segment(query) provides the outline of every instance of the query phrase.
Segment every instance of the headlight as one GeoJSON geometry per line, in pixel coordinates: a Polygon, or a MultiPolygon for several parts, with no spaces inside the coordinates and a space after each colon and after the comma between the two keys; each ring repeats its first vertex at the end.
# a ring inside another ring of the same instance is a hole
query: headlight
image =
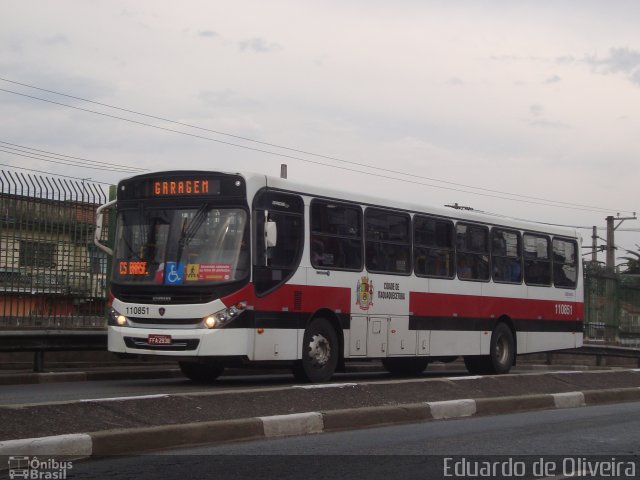
{"type": "Polygon", "coordinates": [[[215,313],[204,318],[204,325],[210,329],[222,327],[241,314],[247,307],[247,302],[243,301],[215,313]]]}
{"type": "Polygon", "coordinates": [[[108,321],[109,325],[116,326],[125,326],[129,323],[127,317],[121,314],[111,307],[109,310],[109,316],[108,321]]]}

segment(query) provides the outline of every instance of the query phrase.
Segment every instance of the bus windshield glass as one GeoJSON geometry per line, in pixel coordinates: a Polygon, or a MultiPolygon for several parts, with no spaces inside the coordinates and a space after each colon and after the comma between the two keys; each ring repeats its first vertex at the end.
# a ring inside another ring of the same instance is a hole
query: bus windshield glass
{"type": "Polygon", "coordinates": [[[239,281],[248,277],[250,265],[248,241],[249,229],[247,211],[237,208],[215,208],[206,203],[197,208],[173,209],[142,208],[119,211],[117,222],[113,277],[114,282],[122,284],[185,286],[192,285],[217,284],[239,281]]]}

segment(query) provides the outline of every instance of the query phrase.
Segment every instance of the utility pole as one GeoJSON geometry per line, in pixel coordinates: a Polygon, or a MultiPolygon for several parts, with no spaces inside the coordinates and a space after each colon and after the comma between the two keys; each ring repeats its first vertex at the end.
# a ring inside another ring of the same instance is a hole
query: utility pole
{"type": "Polygon", "coordinates": [[[607,226],[606,247],[606,266],[607,270],[613,271],[615,268],[615,254],[614,231],[626,220],[636,220],[637,218],[634,211],[633,217],[619,217],[619,213],[617,217],[610,216],[606,217],[607,226]],[[619,219],[619,223],[614,227],[614,221],[619,219]]]}
{"type": "Polygon", "coordinates": [[[592,236],[592,256],[591,261],[594,268],[597,263],[597,254],[598,248],[597,243],[598,239],[597,232],[597,227],[593,225],[592,236]]]}

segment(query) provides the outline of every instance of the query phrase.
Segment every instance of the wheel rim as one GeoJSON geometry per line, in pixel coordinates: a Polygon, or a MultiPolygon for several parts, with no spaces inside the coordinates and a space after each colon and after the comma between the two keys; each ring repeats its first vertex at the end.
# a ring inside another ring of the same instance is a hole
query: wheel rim
{"type": "Polygon", "coordinates": [[[509,343],[503,334],[496,340],[495,353],[495,357],[498,363],[502,365],[506,364],[509,361],[510,351],[509,343]]]}
{"type": "Polygon", "coordinates": [[[331,347],[327,338],[319,334],[314,335],[309,344],[309,350],[308,355],[314,368],[322,368],[328,363],[331,357],[331,347]]]}

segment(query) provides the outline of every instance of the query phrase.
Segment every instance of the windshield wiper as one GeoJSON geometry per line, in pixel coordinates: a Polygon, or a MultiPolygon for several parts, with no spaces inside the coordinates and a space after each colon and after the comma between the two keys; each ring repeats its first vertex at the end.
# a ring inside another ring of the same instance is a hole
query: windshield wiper
{"type": "Polygon", "coordinates": [[[189,245],[204,222],[208,211],[210,206],[210,203],[204,203],[198,210],[190,222],[186,226],[183,230],[180,241],[185,246],[189,245]]]}
{"type": "Polygon", "coordinates": [[[188,246],[195,237],[196,234],[205,220],[210,207],[210,203],[204,203],[199,208],[189,223],[188,224],[186,218],[183,223],[181,235],[178,241],[178,253],[177,258],[181,258],[184,247],[188,246]]]}

